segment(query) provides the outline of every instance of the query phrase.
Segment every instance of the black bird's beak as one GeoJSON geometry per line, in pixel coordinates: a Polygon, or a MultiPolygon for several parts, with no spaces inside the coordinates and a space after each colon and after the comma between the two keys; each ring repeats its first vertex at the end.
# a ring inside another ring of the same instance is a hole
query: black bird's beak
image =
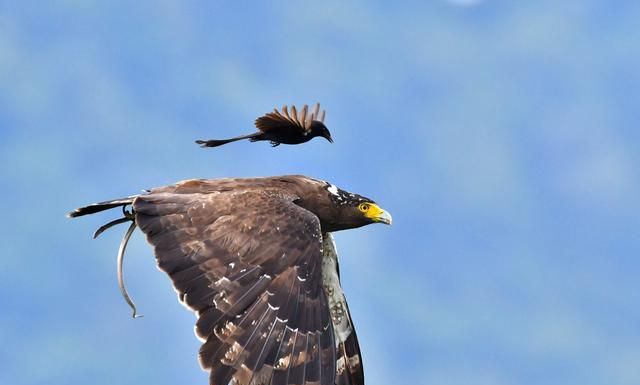
{"type": "Polygon", "coordinates": [[[325,133],[321,136],[323,137],[328,141],[331,143],[333,143],[333,140],[330,134],[330,133],[326,132],[328,133],[325,133]]]}

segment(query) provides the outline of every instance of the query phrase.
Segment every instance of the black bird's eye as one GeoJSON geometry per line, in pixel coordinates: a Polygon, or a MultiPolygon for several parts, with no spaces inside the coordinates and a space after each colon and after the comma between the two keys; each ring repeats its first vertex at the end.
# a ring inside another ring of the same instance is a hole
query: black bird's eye
{"type": "Polygon", "coordinates": [[[368,210],[369,210],[369,204],[363,203],[358,206],[358,207],[360,211],[365,212],[368,210]]]}

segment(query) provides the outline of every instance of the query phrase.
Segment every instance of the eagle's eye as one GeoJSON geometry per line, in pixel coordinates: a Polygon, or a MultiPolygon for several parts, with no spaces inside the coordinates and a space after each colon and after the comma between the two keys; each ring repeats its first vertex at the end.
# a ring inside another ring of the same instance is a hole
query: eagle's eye
{"type": "Polygon", "coordinates": [[[370,206],[369,204],[365,203],[360,203],[358,207],[360,211],[365,212],[367,212],[369,210],[370,206]]]}

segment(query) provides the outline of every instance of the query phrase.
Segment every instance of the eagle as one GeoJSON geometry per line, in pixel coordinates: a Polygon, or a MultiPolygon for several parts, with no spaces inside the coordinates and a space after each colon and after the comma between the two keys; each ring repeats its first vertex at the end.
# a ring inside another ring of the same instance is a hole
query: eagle
{"type": "Polygon", "coordinates": [[[255,124],[258,130],[257,132],[228,139],[215,140],[196,140],[196,143],[204,147],[215,147],[239,140],[248,139],[252,142],[261,141],[269,141],[273,147],[283,144],[299,144],[307,142],[315,137],[322,137],[332,143],[333,140],[329,131],[324,123],[325,111],[320,112],[320,106],[317,102],[312,111],[308,111],[308,106],[305,104],[302,109],[298,112],[295,106],[291,106],[290,113],[287,106],[283,106],[281,111],[275,110],[256,119],[255,124]]]}
{"type": "Polygon", "coordinates": [[[136,310],[121,281],[121,264],[128,239],[138,226],[154,250],[159,268],[169,276],[181,302],[197,314],[195,333],[203,342],[199,352],[199,361],[203,369],[210,371],[210,385],[285,385],[289,384],[364,385],[363,367],[357,336],[341,285],[336,247],[331,233],[375,223],[391,224],[392,217],[371,199],[343,190],[328,182],[299,175],[256,178],[193,179],[149,190],[142,194],[93,204],[73,210],[67,216],[77,217],[119,207],[125,215],[99,228],[95,236],[116,224],[131,222],[118,252],[120,287],[129,304],[136,310]]]}

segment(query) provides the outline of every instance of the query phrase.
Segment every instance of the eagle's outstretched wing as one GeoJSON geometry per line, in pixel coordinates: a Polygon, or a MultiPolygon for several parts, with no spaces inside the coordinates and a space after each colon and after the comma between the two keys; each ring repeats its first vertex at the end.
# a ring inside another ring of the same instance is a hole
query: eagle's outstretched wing
{"type": "Polygon", "coordinates": [[[255,124],[259,131],[266,133],[273,132],[278,132],[283,134],[296,135],[305,134],[309,132],[311,128],[311,124],[314,120],[324,122],[325,111],[320,112],[320,106],[318,102],[314,107],[312,111],[308,110],[306,103],[301,110],[297,111],[294,105],[289,109],[285,104],[280,112],[276,109],[256,119],[255,124]]]}
{"type": "Polygon", "coordinates": [[[155,192],[135,198],[133,205],[136,222],[154,248],[159,267],[170,276],[181,300],[198,314],[196,334],[205,341],[200,350],[200,365],[211,371],[210,384],[309,384],[362,383],[339,380],[340,360],[350,360],[357,345],[354,331],[352,343],[342,344],[343,354],[338,348],[327,297],[323,289],[322,262],[323,238],[318,217],[292,202],[297,198],[283,191],[236,191],[200,193],[155,192]]]}

